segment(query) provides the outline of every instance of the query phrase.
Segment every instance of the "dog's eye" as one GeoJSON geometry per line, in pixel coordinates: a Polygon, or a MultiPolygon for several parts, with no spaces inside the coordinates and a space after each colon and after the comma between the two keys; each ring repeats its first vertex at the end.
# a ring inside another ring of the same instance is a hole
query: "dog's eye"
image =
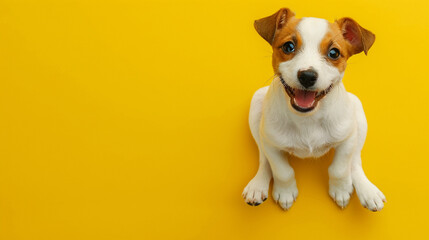
{"type": "Polygon", "coordinates": [[[289,41],[285,43],[282,47],[283,52],[287,54],[293,53],[295,50],[295,44],[291,41],[289,41]]]}
{"type": "Polygon", "coordinates": [[[328,53],[328,57],[334,60],[338,59],[340,57],[340,53],[339,49],[335,48],[331,48],[333,49],[330,49],[328,53]]]}

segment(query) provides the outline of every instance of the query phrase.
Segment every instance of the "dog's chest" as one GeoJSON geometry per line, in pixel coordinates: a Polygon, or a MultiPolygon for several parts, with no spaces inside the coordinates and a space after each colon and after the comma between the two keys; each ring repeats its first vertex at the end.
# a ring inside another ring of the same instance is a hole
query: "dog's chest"
{"type": "Polygon", "coordinates": [[[319,157],[327,153],[332,148],[336,146],[347,137],[347,130],[348,126],[341,124],[335,127],[331,125],[333,124],[319,123],[305,124],[297,125],[293,123],[287,123],[279,125],[272,125],[265,128],[265,135],[272,144],[283,150],[301,158],[314,157],[319,157]]]}

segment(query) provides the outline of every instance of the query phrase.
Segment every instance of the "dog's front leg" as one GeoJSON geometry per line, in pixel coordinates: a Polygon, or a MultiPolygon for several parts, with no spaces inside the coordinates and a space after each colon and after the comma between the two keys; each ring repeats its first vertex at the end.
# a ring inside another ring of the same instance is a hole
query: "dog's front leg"
{"type": "Polygon", "coordinates": [[[292,205],[298,195],[294,171],[290,165],[287,158],[286,159],[282,151],[276,148],[262,142],[263,148],[266,156],[270,164],[273,176],[274,181],[272,194],[274,199],[284,210],[288,210],[292,205]]]}
{"type": "Polygon", "coordinates": [[[335,149],[335,155],[333,161],[328,169],[329,175],[329,194],[339,207],[344,208],[348,205],[351,195],[353,191],[353,187],[351,173],[351,164],[354,153],[356,149],[356,130],[350,136],[335,149]]]}

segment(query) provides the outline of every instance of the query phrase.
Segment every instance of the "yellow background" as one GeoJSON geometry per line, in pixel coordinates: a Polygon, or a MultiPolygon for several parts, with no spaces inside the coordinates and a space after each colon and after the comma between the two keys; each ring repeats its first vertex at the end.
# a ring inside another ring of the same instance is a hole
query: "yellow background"
{"type": "Polygon", "coordinates": [[[421,239],[428,236],[428,151],[429,117],[427,106],[429,37],[428,1],[325,0],[321,1],[153,1],[0,1],[0,239],[354,239],[421,239]],[[346,16],[353,18],[378,36],[367,57],[362,54],[351,58],[343,81],[349,91],[355,93],[363,103],[369,125],[368,137],[363,152],[363,164],[368,177],[386,194],[388,202],[380,214],[363,209],[354,193],[349,206],[342,212],[329,197],[327,169],[333,153],[320,160],[293,160],[299,192],[297,201],[289,212],[283,212],[271,198],[259,207],[250,207],[241,199],[241,192],[256,172],[258,164],[258,152],[248,129],[247,118],[251,96],[259,88],[269,84],[271,75],[271,47],[253,30],[253,20],[273,14],[281,7],[290,7],[299,17],[310,16],[325,18],[331,21],[346,16]]]}

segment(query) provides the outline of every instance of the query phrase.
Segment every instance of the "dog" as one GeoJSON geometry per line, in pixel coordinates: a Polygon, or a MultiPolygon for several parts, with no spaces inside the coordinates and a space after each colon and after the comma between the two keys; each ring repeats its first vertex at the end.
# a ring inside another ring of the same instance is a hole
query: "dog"
{"type": "Polygon", "coordinates": [[[350,18],[342,18],[332,23],[322,19],[309,17],[298,19],[289,8],[283,8],[272,15],[255,21],[254,26],[259,35],[271,45],[273,50],[272,61],[275,77],[270,85],[256,91],[251,101],[249,123],[252,135],[259,149],[259,168],[255,176],[244,189],[242,196],[249,205],[258,206],[267,199],[270,181],[274,179],[272,194],[275,201],[285,210],[289,210],[298,196],[294,170],[287,161],[291,154],[300,158],[321,157],[334,147],[335,154],[332,162],[328,169],[329,177],[329,195],[342,210],[347,206],[354,188],[362,205],[372,211],[380,211],[384,206],[386,199],[382,192],[368,180],[362,168],[361,155],[367,132],[367,122],[361,102],[356,96],[346,91],[342,81],[348,58],[363,51],[366,55],[375,40],[375,35],[350,18]]]}

